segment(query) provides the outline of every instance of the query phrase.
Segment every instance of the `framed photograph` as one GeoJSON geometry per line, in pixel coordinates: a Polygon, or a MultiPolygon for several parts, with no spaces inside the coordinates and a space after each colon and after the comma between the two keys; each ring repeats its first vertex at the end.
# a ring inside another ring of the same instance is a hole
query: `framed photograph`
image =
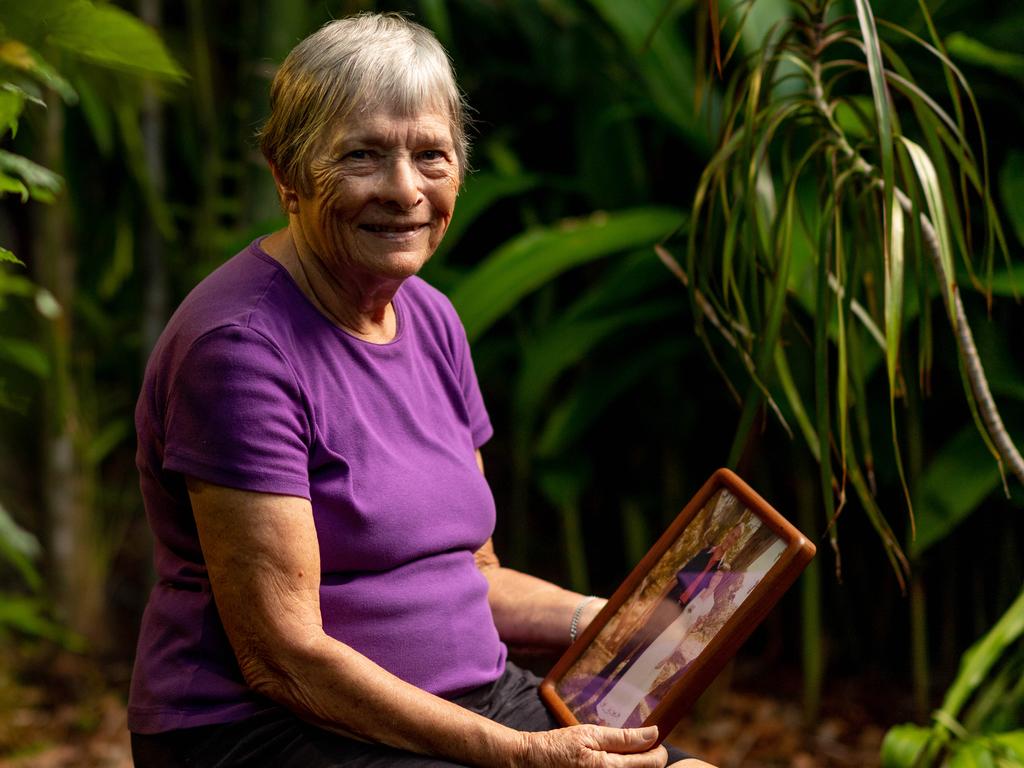
{"type": "Polygon", "coordinates": [[[816,547],[733,472],[723,469],[716,471],[610,599],[609,603],[558,661],[540,687],[541,697],[564,725],[587,723],[619,727],[658,725],[661,737],[665,737],[814,556],[816,547]]]}

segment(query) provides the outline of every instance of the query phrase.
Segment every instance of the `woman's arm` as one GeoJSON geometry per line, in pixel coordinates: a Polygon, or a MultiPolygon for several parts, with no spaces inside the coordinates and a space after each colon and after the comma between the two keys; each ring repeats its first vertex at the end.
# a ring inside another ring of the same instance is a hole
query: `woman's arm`
{"type": "MultiPolygon", "coordinates": [[[[559,648],[569,645],[571,619],[584,596],[535,577],[501,566],[490,539],[476,553],[476,563],[489,582],[489,600],[499,634],[505,642],[523,646],[559,648]]],[[[578,634],[591,622],[607,601],[603,599],[593,599],[583,606],[578,625],[578,634]]],[[[481,472],[485,471],[481,452],[476,450],[476,460],[481,472]]]]}
{"type": "MultiPolygon", "coordinates": [[[[499,636],[507,643],[529,647],[552,648],[564,648],[570,644],[570,627],[574,613],[581,604],[584,596],[527,574],[502,566],[494,550],[492,542],[488,540],[475,554],[477,564],[489,582],[489,600],[499,636]]],[[[607,601],[599,598],[583,604],[578,625],[578,635],[591,622],[607,601]]]]}
{"type": "Polygon", "coordinates": [[[403,682],[353,649],[324,634],[319,607],[319,549],[309,501],[300,498],[234,490],[189,479],[188,488],[217,608],[245,679],[252,688],[319,726],[418,753],[442,756],[476,766],[613,766],[651,768],[665,765],[664,749],[649,750],[656,736],[653,729],[619,730],[584,726],[536,734],[519,733],[403,682]]]}

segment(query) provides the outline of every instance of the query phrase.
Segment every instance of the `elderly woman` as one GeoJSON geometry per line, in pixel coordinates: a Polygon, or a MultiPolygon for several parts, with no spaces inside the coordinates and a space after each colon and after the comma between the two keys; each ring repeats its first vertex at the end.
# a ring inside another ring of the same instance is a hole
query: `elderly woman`
{"type": "MultiPolygon", "coordinates": [[[[653,729],[559,728],[536,696],[537,678],[507,662],[504,641],[556,647],[569,641],[570,625],[585,626],[601,604],[499,565],[490,541],[496,515],[479,448],[492,435],[462,327],[448,300],[415,276],[444,236],[468,160],[463,105],[444,51],[427,30],[396,15],[364,15],[330,23],[295,47],[274,79],[262,144],[288,217],[287,228],[253,242],[194,289],[171,319],[149,361],[136,415],[141,486],[154,538],[158,579],[144,615],[128,707],[136,765],[421,766],[662,766],[668,758],[653,729]]],[[[687,758],[678,765],[707,765],[687,758]]]]}

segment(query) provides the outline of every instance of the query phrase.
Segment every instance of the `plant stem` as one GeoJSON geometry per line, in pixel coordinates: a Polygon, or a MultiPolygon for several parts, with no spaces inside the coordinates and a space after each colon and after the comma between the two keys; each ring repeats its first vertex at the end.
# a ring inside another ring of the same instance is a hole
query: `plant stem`
{"type": "MultiPolygon", "coordinates": [[[[954,329],[968,378],[979,408],[979,413],[987,431],[1001,456],[1020,483],[1024,486],[1024,460],[1013,442],[1006,429],[992,395],[973,337],[958,288],[955,284],[952,293],[941,292],[946,309],[954,324],[954,329]]],[[[925,214],[921,213],[919,217],[923,239],[941,286],[949,284],[949,278],[941,261],[938,240],[934,226],[925,214]]],[[[903,191],[898,188],[893,191],[901,207],[910,216],[914,211],[912,201],[903,191]]]]}
{"type": "MultiPolygon", "coordinates": [[[[1000,470],[1004,461],[1023,486],[1024,484],[1024,460],[1014,444],[1004,425],[993,397],[978,353],[956,284],[950,293],[942,291],[944,305],[953,325],[962,361],[984,425],[999,455],[1000,470]]],[[[812,73],[811,92],[815,106],[835,135],[837,149],[853,163],[854,169],[871,179],[876,186],[884,187],[884,183],[878,176],[874,167],[863,159],[850,145],[834,117],[832,108],[825,99],[821,78],[821,63],[815,54],[811,69],[812,73]]],[[[949,279],[940,257],[939,243],[935,227],[925,213],[921,212],[919,218],[924,243],[941,286],[949,285],[949,279]]],[[[914,216],[913,201],[898,187],[893,190],[894,196],[907,216],[914,216]]]]}

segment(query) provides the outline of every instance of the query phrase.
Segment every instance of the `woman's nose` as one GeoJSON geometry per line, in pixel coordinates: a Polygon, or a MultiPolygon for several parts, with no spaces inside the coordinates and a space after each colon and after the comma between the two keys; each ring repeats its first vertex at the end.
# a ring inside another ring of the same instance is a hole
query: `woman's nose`
{"type": "Polygon", "coordinates": [[[404,157],[396,157],[387,167],[380,192],[382,202],[394,205],[404,210],[410,209],[420,202],[422,197],[419,185],[419,175],[411,159],[404,157]]]}

